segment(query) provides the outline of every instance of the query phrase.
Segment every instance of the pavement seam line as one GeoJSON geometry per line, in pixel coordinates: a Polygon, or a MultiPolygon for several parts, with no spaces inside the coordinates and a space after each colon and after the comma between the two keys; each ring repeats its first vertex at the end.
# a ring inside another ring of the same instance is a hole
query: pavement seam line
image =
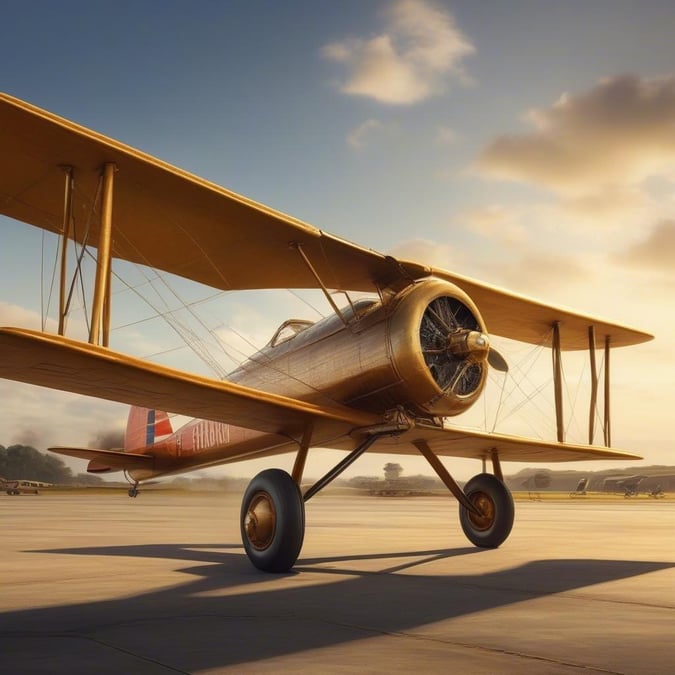
{"type": "Polygon", "coordinates": [[[117,645],[110,643],[90,635],[83,634],[78,632],[65,632],[61,633],[33,631],[3,631],[0,635],[0,637],[24,638],[33,638],[37,637],[63,639],[78,639],[85,640],[127,655],[144,662],[153,664],[182,675],[190,675],[189,671],[185,671],[172,666],[155,659],[141,655],[117,645]]]}
{"type": "Polygon", "coordinates": [[[620,671],[610,670],[589,665],[565,661],[544,656],[515,651],[511,650],[449,640],[441,638],[396,631],[386,631],[374,628],[341,622],[335,622],[323,620],[321,623],[353,629],[384,636],[406,638],[422,641],[431,642],[498,654],[502,654],[530,660],[535,660],[558,665],[609,675],[626,675],[620,671]]]}

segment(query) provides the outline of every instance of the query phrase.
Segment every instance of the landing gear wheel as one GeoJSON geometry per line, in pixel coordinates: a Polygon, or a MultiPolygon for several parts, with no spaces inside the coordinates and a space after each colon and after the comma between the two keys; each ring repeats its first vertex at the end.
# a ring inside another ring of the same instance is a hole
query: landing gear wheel
{"type": "Polygon", "coordinates": [[[514,520],[514,504],[511,494],[504,484],[494,476],[490,474],[483,473],[475,476],[464,486],[464,492],[468,498],[481,512],[481,516],[473,513],[460,504],[459,511],[460,523],[467,538],[476,546],[488,548],[495,548],[501,545],[509,536],[514,520]]]}
{"type": "Polygon", "coordinates": [[[129,497],[136,498],[139,493],[139,489],[135,486],[131,486],[133,487],[129,488],[128,493],[129,497]]]}
{"type": "Polygon", "coordinates": [[[268,469],[260,473],[252,479],[246,491],[242,502],[240,522],[242,539],[247,555],[254,566],[261,570],[271,572],[286,572],[292,567],[297,559],[303,543],[305,518],[304,511],[304,503],[298,487],[289,474],[279,469],[268,469]]]}

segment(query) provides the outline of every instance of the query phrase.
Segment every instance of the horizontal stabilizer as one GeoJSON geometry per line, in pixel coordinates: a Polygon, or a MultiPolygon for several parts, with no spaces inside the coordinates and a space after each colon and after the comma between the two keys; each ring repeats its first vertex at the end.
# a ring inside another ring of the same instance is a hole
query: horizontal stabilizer
{"type": "Polygon", "coordinates": [[[50,447],[49,451],[59,454],[85,459],[95,462],[98,467],[95,472],[104,471],[106,466],[116,470],[151,469],[155,459],[149,455],[119,452],[108,450],[66,447],[50,447]]]}

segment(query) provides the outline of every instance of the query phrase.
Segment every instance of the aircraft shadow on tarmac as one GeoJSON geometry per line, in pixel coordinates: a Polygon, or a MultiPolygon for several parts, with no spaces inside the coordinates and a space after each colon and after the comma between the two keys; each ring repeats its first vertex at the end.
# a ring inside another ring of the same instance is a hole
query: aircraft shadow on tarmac
{"type": "Polygon", "coordinates": [[[554,594],[670,568],[674,563],[604,560],[561,559],[533,561],[513,568],[488,573],[435,575],[397,574],[421,564],[455,556],[480,555],[481,549],[468,548],[394,552],[385,554],[300,559],[293,573],[271,577],[252,568],[239,545],[207,544],[150,544],[144,545],[55,549],[39,553],[171,559],[195,564],[178,569],[190,578],[184,583],[138,595],[94,602],[0,613],[0,638],[46,635],[92,640],[156,664],[170,663],[189,672],[256,661],[373,637],[378,635],[404,632],[424,625],[554,594]],[[348,562],[392,559],[393,567],[370,573],[349,567],[348,562]],[[301,583],[311,574],[344,576],[343,580],[301,583]],[[275,580],[275,588],[269,588],[270,579],[275,580]]]}

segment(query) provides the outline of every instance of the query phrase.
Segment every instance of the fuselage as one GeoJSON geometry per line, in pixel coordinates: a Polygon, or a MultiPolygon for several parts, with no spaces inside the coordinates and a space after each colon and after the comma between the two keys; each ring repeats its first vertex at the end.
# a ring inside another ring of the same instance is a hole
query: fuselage
{"type": "MultiPolygon", "coordinates": [[[[229,375],[228,380],[259,390],[326,406],[340,404],[383,415],[398,409],[413,418],[428,420],[458,414],[474,404],[484,387],[487,365],[484,360],[473,358],[468,345],[469,336],[484,334],[485,328],[477,309],[465,293],[448,282],[431,278],[410,285],[384,302],[380,299],[360,300],[340,312],[314,323],[292,319],[284,323],[266,346],[229,375]]],[[[144,444],[140,451],[158,458],[154,470],[129,472],[135,477],[146,477],[222,462],[221,455],[233,456],[259,448],[261,453],[273,454],[288,447],[289,439],[216,422],[195,419],[177,431],[158,438],[152,433],[153,443],[144,444]]],[[[146,438],[146,429],[141,427],[126,437],[146,438]]]]}
{"type": "Polygon", "coordinates": [[[463,412],[475,402],[484,387],[486,367],[477,363],[460,387],[452,389],[448,386],[463,364],[465,356],[449,352],[447,344],[448,332],[478,331],[484,334],[485,328],[477,309],[465,293],[450,283],[435,279],[428,279],[409,286],[385,302],[378,300],[363,300],[343,310],[342,319],[334,314],[312,325],[300,325],[297,333],[286,338],[278,333],[269,344],[228,376],[229,380],[257,389],[321,404],[339,403],[379,414],[401,407],[414,417],[452,416],[463,412]]]}

